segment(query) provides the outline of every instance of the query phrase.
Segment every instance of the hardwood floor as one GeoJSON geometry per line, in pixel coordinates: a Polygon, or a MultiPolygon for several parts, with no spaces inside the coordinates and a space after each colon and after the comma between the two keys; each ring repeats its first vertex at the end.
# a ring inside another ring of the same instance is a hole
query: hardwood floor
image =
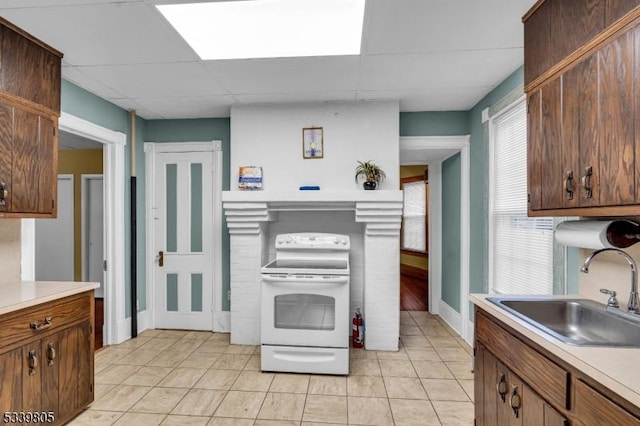
{"type": "Polygon", "coordinates": [[[408,311],[426,311],[428,307],[428,284],[427,280],[419,279],[406,274],[401,274],[400,279],[400,309],[408,311]]]}
{"type": "Polygon", "coordinates": [[[94,349],[97,350],[103,346],[103,336],[104,314],[104,300],[101,298],[95,298],[95,306],[94,337],[95,337],[94,344],[94,349]]]}

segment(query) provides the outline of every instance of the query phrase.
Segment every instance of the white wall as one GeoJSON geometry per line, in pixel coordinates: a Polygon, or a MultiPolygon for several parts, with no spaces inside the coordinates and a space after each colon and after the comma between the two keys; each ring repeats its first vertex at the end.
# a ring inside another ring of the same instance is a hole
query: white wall
{"type": "Polygon", "coordinates": [[[371,160],[383,168],[387,176],[378,189],[399,189],[399,105],[397,101],[384,102],[331,102],[308,104],[235,106],[231,109],[231,190],[237,190],[238,167],[251,165],[263,167],[263,190],[298,190],[301,185],[319,185],[322,190],[350,190],[362,188],[354,182],[356,162],[371,160]],[[308,127],[322,127],[324,131],[324,157],[320,159],[302,159],[302,129],[308,127]]]}
{"type": "Polygon", "coordinates": [[[0,283],[19,281],[21,278],[21,224],[20,219],[0,219],[0,263],[2,266],[2,272],[0,275],[0,283]]]}

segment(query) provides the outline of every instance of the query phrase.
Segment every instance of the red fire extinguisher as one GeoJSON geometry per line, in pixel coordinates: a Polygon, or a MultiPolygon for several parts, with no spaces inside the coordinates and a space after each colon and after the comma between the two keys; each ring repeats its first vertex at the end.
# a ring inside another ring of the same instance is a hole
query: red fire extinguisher
{"type": "Polygon", "coordinates": [[[352,348],[362,348],[364,344],[364,321],[359,308],[357,308],[355,315],[352,321],[352,348]]]}

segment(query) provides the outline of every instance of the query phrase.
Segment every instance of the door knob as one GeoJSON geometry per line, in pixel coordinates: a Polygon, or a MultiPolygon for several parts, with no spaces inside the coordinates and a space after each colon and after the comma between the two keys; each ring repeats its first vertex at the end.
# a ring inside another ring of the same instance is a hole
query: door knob
{"type": "Polygon", "coordinates": [[[158,265],[161,267],[163,267],[164,263],[164,253],[163,251],[159,251],[158,254],[158,265]]]}

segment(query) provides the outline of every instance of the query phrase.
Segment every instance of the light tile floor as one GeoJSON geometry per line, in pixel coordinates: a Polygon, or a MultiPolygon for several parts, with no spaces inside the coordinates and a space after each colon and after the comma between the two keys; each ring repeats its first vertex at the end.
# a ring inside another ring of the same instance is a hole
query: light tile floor
{"type": "Polygon", "coordinates": [[[425,312],[403,311],[401,315],[401,349],[397,352],[351,350],[350,376],[333,376],[260,372],[260,347],[231,345],[228,334],[166,330],[146,330],[136,339],[102,349],[95,357],[95,401],[89,408],[70,423],[75,426],[88,425],[304,425],[337,424],[362,425],[473,425],[473,381],[471,348],[438,317],[425,312]]]}

